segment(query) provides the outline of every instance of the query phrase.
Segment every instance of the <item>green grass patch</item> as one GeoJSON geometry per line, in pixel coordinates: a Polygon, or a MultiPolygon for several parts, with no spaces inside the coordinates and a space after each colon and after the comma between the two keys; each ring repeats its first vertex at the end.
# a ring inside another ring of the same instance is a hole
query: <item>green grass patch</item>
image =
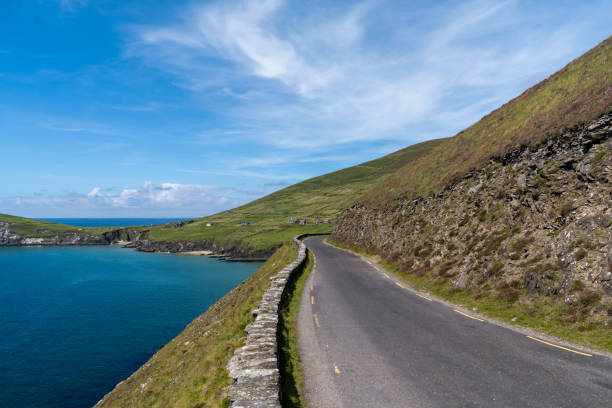
{"type": "MultiPolygon", "coordinates": [[[[612,37],[610,37],[562,69],[489,114],[473,125],[409,163],[362,196],[359,201],[371,207],[384,207],[399,198],[412,199],[436,194],[472,169],[481,168],[490,158],[499,157],[518,147],[523,146],[535,149],[543,140],[560,135],[566,130],[581,125],[597,118],[612,109],[612,72],[610,62],[612,58],[612,37]]],[[[481,213],[479,217],[484,218],[487,214],[481,213]]],[[[595,163],[601,158],[595,156],[595,163]]]]}
{"type": "Polygon", "coordinates": [[[150,360],[125,381],[121,383],[109,394],[103,400],[99,407],[228,407],[227,389],[231,381],[225,368],[235,349],[243,345],[246,335],[244,329],[253,319],[251,312],[270,285],[269,279],[298,256],[295,247],[290,244],[284,244],[250,277],[210,307],[207,311],[192,322],[175,338],[158,351],[150,360]]]}
{"type": "Polygon", "coordinates": [[[0,222],[5,222],[10,224],[10,230],[15,233],[23,237],[42,237],[62,236],[76,233],[77,234],[95,236],[101,235],[105,232],[113,230],[118,228],[104,227],[78,227],[20,217],[4,214],[0,214],[0,222]]]}
{"type": "Polygon", "coordinates": [[[295,408],[304,407],[303,397],[303,377],[297,339],[297,322],[302,293],[309,275],[314,265],[314,260],[312,255],[309,250],[307,254],[307,259],[303,267],[298,270],[292,280],[288,284],[287,291],[287,296],[281,306],[279,325],[280,336],[279,345],[279,361],[281,380],[282,406],[286,408],[295,408]]]}
{"type": "Polygon", "coordinates": [[[510,324],[532,328],[546,334],[552,335],[575,343],[602,350],[612,352],[612,328],[602,328],[589,322],[585,314],[589,308],[597,305],[599,298],[590,292],[583,294],[578,300],[577,305],[567,305],[560,301],[548,296],[527,295],[524,291],[513,288],[504,287],[498,291],[473,290],[475,291],[459,290],[451,283],[441,281],[431,272],[420,273],[416,271],[402,271],[373,253],[360,248],[354,248],[328,238],[329,242],[338,247],[349,250],[368,257],[372,257],[380,265],[414,288],[432,293],[442,299],[510,324]]]}

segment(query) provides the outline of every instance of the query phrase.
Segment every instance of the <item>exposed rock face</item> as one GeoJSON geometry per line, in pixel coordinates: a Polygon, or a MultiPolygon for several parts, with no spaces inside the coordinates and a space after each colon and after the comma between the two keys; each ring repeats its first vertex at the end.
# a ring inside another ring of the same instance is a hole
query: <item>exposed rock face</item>
{"type": "Polygon", "coordinates": [[[247,260],[250,259],[267,259],[275,252],[276,248],[264,251],[252,251],[247,248],[234,246],[228,247],[224,247],[208,241],[198,241],[194,242],[186,241],[153,241],[146,239],[132,241],[128,246],[136,248],[140,251],[147,252],[168,252],[172,253],[194,251],[210,251],[213,255],[247,260]]]}
{"type": "Polygon", "coordinates": [[[210,251],[213,255],[240,260],[265,260],[273,254],[276,248],[264,251],[253,251],[247,248],[235,246],[227,247],[220,246],[208,241],[154,241],[147,239],[148,231],[129,228],[121,228],[103,233],[97,236],[70,232],[51,236],[35,237],[23,237],[10,230],[10,223],[0,222],[0,246],[28,246],[81,245],[108,245],[117,241],[128,242],[126,246],[145,252],[168,252],[172,253],[203,250],[210,251]]]}
{"type": "Polygon", "coordinates": [[[491,160],[481,169],[472,171],[435,197],[415,200],[398,200],[380,208],[371,208],[358,204],[346,209],[338,221],[332,239],[378,253],[401,269],[418,274],[434,274],[439,280],[452,282],[459,289],[502,293],[514,291],[512,297],[524,293],[554,296],[569,303],[588,295],[599,304],[586,318],[597,324],[610,324],[612,311],[612,115],[607,114],[594,122],[532,147],[516,149],[502,158],[491,160]]]}
{"type": "Polygon", "coordinates": [[[16,233],[10,230],[10,224],[5,222],[0,222],[0,246],[51,246],[82,245],[107,245],[112,242],[104,235],[94,236],[86,234],[72,233],[60,234],[52,236],[38,237],[23,237],[16,233]]]}
{"type": "Polygon", "coordinates": [[[235,351],[234,355],[227,364],[227,368],[233,380],[229,390],[229,396],[232,408],[280,408],[280,379],[278,367],[278,344],[277,340],[278,331],[279,309],[281,301],[285,295],[287,284],[294,272],[302,265],[306,258],[306,246],[295,237],[294,242],[298,247],[298,256],[292,263],[288,265],[272,278],[270,287],[264,294],[257,310],[252,311],[256,317],[254,322],[246,327],[247,336],[245,345],[235,351]]]}

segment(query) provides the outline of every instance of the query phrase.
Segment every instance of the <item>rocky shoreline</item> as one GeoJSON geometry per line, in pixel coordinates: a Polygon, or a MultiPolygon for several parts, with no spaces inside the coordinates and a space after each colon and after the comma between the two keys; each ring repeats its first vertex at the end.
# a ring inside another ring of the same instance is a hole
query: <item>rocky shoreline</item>
{"type": "Polygon", "coordinates": [[[126,228],[121,228],[98,235],[92,235],[74,232],[40,237],[24,237],[10,230],[10,224],[6,222],[0,222],[0,246],[81,246],[118,244],[126,248],[133,248],[142,252],[156,252],[171,253],[196,252],[209,253],[205,255],[229,261],[258,261],[265,260],[273,254],[276,248],[262,251],[253,251],[247,248],[238,246],[224,247],[208,241],[154,241],[144,238],[147,232],[126,228]]]}

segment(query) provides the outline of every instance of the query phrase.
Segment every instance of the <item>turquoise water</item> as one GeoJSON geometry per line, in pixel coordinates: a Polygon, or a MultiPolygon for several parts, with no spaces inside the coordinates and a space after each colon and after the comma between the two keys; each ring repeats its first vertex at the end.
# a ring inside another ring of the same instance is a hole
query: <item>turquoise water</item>
{"type": "Polygon", "coordinates": [[[52,222],[75,226],[91,227],[98,226],[142,226],[162,224],[189,220],[189,218],[39,218],[39,220],[52,222]]]}
{"type": "Polygon", "coordinates": [[[249,276],[261,263],[229,263],[200,256],[140,253],[129,249],[102,246],[96,247],[0,248],[0,407],[88,407],[93,405],[117,383],[127,377],[211,304],[249,276]]]}

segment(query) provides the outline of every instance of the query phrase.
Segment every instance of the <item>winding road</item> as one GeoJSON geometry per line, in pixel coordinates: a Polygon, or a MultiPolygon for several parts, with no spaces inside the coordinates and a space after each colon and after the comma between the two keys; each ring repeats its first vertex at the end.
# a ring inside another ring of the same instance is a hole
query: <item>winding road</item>
{"type": "Polygon", "coordinates": [[[482,318],[413,292],[378,267],[358,256],[326,244],[323,237],[312,237],[304,241],[317,260],[302,295],[298,323],[298,338],[305,379],[306,404],[309,408],[345,407],[612,407],[612,360],[604,356],[526,335],[492,323],[482,318]]]}

